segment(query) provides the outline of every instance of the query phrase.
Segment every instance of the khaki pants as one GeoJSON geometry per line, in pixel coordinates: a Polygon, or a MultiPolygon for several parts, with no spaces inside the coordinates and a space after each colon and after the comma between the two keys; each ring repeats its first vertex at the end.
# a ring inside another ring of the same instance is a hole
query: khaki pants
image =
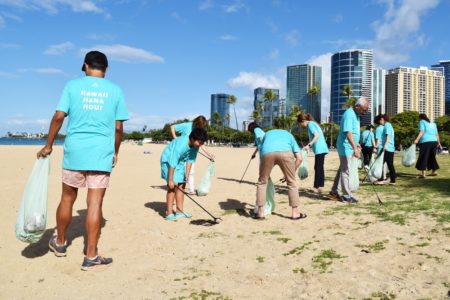
{"type": "Polygon", "coordinates": [[[296,181],[295,172],[295,158],[292,152],[274,152],[265,155],[261,157],[261,160],[259,173],[259,177],[257,185],[257,206],[264,206],[266,201],[266,186],[272,170],[275,165],[279,166],[286,180],[288,188],[288,192],[289,204],[291,207],[295,207],[299,206],[299,194],[296,181]]]}

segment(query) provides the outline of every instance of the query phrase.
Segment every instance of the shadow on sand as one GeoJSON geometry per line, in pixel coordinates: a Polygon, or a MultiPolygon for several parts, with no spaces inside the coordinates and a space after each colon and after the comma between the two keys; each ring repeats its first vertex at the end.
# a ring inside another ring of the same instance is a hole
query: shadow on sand
{"type": "Polygon", "coordinates": [[[247,184],[252,185],[254,186],[256,183],[251,181],[243,180],[242,183],[239,179],[231,178],[217,177],[217,179],[221,180],[230,181],[234,182],[247,184]]]}

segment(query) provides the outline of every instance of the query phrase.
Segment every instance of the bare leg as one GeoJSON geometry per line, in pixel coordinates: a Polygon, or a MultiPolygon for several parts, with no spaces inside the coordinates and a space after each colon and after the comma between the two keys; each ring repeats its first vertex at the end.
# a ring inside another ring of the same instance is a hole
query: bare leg
{"type": "Polygon", "coordinates": [[[175,189],[170,190],[168,186],[167,187],[166,202],[166,216],[172,214],[173,214],[173,207],[175,195],[175,189]]]}
{"type": "Polygon", "coordinates": [[[66,237],[65,237],[67,229],[71,222],[72,218],[72,213],[73,205],[77,197],[78,188],[72,187],[64,183],[62,185],[62,191],[61,200],[57,209],[56,217],[57,227],[57,238],[56,242],[58,245],[62,245],[65,243],[66,237]]]}
{"type": "Polygon", "coordinates": [[[183,192],[185,188],[186,183],[182,183],[180,184],[179,184],[177,189],[176,190],[175,194],[176,202],[176,211],[179,212],[184,212],[184,194],[183,192]]]}
{"type": "Polygon", "coordinates": [[[97,256],[97,245],[100,237],[102,221],[103,221],[102,210],[102,204],[106,189],[104,188],[89,188],[87,196],[87,212],[85,226],[87,234],[87,247],[86,256],[89,258],[93,258],[97,256]]]}

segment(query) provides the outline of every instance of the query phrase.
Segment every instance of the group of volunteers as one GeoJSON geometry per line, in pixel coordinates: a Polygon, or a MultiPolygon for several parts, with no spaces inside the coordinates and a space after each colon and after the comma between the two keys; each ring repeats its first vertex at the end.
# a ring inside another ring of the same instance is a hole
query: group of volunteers
{"type": "MultiPolygon", "coordinates": [[[[56,213],[56,231],[49,241],[49,248],[58,257],[67,256],[67,246],[66,233],[72,219],[72,209],[77,197],[79,188],[87,187],[87,211],[85,223],[87,241],[81,270],[90,270],[111,264],[113,259],[99,254],[97,247],[99,241],[103,219],[102,209],[103,199],[109,184],[110,174],[117,162],[123,131],[123,122],[130,118],[121,88],[105,78],[108,67],[107,57],[99,51],[90,51],[85,56],[82,70],[86,76],[67,82],[50,124],[46,145],[37,153],[37,157],[45,157],[51,154],[54,141],[66,117],[68,117],[67,132],[64,145],[61,198],[56,213]]],[[[204,155],[213,160],[214,156],[204,145],[208,138],[206,130],[207,122],[205,116],[199,116],[192,121],[171,126],[172,141],[166,146],[160,158],[161,174],[167,185],[165,218],[170,221],[193,216],[183,206],[186,184],[189,183],[189,193],[195,193],[194,184],[194,165],[200,147],[204,155]]],[[[257,213],[252,214],[255,219],[264,219],[264,207],[266,200],[266,188],[272,169],[276,164],[280,167],[288,187],[289,205],[292,209],[290,217],[294,220],[305,218],[306,214],[299,211],[299,192],[296,180],[296,172],[302,161],[300,148],[291,133],[285,130],[276,129],[265,132],[255,123],[251,123],[248,130],[254,133],[256,148],[252,158],[259,152],[260,162],[256,193],[257,213]]],[[[337,144],[340,163],[329,198],[352,203],[357,203],[349,188],[349,164],[352,156],[359,157],[360,129],[360,116],[367,113],[369,102],[362,96],[353,107],[347,109],[342,118],[337,144]]],[[[394,131],[387,115],[380,115],[374,120],[378,126],[374,137],[372,126],[363,133],[361,141],[365,164],[369,165],[371,153],[377,149],[377,155],[384,151],[384,159],[389,170],[390,182],[395,184],[396,176],[393,162],[394,152],[394,131]]],[[[304,150],[312,149],[315,156],[313,192],[322,194],[325,180],[324,163],[328,148],[321,128],[311,115],[302,113],[298,117],[299,125],[308,129],[309,141],[304,150]]],[[[425,170],[432,170],[431,176],[437,175],[436,171],[439,167],[435,157],[436,148],[440,145],[436,127],[425,115],[421,115],[419,133],[415,142],[420,145],[420,154],[416,166],[422,172],[421,176],[425,178],[425,170]]],[[[379,183],[386,182],[384,177],[379,183]]]]}

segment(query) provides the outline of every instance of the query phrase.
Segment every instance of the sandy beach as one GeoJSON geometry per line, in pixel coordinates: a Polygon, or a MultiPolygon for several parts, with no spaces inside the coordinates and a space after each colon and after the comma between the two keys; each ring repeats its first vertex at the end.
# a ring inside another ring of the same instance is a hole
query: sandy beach
{"type": "MultiPolygon", "coordinates": [[[[219,224],[212,226],[198,225],[200,219],[210,218],[189,199],[185,198],[185,210],[193,213],[193,225],[188,218],[173,222],[165,221],[162,216],[165,209],[165,183],[160,177],[159,159],[164,145],[148,144],[141,146],[126,144],[122,146],[117,167],[113,171],[110,186],[105,197],[103,212],[106,220],[99,246],[100,252],[115,259],[112,267],[87,273],[80,270],[82,259],[86,190],[81,190],[74,208],[72,224],[68,232],[70,246],[66,258],[58,258],[48,251],[48,241],[55,225],[55,213],[61,190],[61,172],[62,146],[55,146],[51,159],[48,207],[49,220],[48,229],[40,242],[31,245],[18,241],[14,234],[16,215],[26,181],[31,171],[39,146],[0,146],[0,182],[3,208],[0,212],[0,299],[265,299],[395,299],[446,299],[450,284],[450,226],[448,222],[438,222],[432,214],[417,212],[403,224],[387,220],[380,214],[370,212],[376,209],[376,198],[370,187],[364,187],[356,194],[362,203],[358,206],[371,205],[364,209],[337,202],[320,199],[305,191],[312,187],[314,158],[310,154],[308,167],[311,175],[304,181],[299,181],[301,204],[300,211],[309,215],[305,220],[294,221],[289,219],[290,213],[285,185],[277,183],[275,199],[277,204],[275,214],[262,221],[251,220],[247,212],[255,202],[259,159],[252,161],[243,182],[239,182],[253,148],[210,148],[216,156],[216,176],[213,180],[211,193],[204,197],[195,197],[207,210],[224,220],[219,224]]],[[[326,158],[326,191],[328,192],[338,164],[337,153],[330,153],[326,158]]],[[[198,185],[209,161],[199,155],[196,167],[196,182],[198,185]]],[[[280,170],[276,167],[271,175],[276,183],[282,176],[280,170]]],[[[443,194],[450,203],[448,189],[443,194]]],[[[386,203],[390,198],[382,197],[386,203]]]]}

